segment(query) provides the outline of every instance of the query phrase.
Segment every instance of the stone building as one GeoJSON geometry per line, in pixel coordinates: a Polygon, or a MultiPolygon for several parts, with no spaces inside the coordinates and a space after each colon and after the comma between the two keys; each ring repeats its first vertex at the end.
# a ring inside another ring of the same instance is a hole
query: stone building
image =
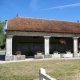
{"type": "Polygon", "coordinates": [[[65,21],[51,20],[44,19],[32,18],[28,18],[16,16],[16,17],[13,18],[6,21],[6,56],[10,56],[14,55],[16,51],[21,51],[23,55],[29,56],[33,56],[39,51],[44,52],[44,55],[46,55],[52,54],[56,51],[58,51],[60,55],[61,54],[66,53],[66,51],[71,51],[71,52],[73,55],[73,57],[77,57],[80,46],[80,23],[78,22],[69,22],[65,21]],[[61,41],[62,39],[62,43],[61,41]]]}

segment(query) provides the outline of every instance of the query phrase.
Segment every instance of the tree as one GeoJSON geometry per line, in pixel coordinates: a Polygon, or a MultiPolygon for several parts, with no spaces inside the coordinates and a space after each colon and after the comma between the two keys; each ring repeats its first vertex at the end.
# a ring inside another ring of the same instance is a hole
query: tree
{"type": "Polygon", "coordinates": [[[4,22],[0,20],[0,46],[4,45],[5,39],[5,34],[4,27],[5,23],[4,22]]]}

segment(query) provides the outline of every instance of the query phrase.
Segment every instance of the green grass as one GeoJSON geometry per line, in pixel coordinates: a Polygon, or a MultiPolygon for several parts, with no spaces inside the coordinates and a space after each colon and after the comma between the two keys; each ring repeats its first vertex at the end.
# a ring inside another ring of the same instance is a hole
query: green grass
{"type": "Polygon", "coordinates": [[[80,60],[42,60],[44,61],[40,60],[41,61],[37,60],[39,61],[32,61],[18,62],[12,63],[0,64],[0,80],[38,80],[39,76],[39,69],[42,68],[46,69],[48,75],[50,75],[52,77],[56,78],[58,80],[80,80],[80,60]]]}

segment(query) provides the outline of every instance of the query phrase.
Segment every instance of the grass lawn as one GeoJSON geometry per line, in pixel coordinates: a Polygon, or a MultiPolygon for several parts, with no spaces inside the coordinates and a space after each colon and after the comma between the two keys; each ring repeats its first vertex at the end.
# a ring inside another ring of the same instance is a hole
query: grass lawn
{"type": "Polygon", "coordinates": [[[0,80],[38,80],[39,76],[39,69],[42,68],[46,69],[48,75],[50,75],[52,77],[56,78],[58,80],[80,80],[80,60],[45,60],[41,61],[43,60],[39,60],[37,61],[32,61],[18,62],[12,63],[0,64],[0,80]]]}

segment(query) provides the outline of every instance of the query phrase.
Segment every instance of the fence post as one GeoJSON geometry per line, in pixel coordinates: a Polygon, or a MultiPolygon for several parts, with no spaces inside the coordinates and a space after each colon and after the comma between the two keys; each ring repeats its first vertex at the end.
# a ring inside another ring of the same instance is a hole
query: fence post
{"type": "Polygon", "coordinates": [[[42,74],[46,74],[46,70],[42,68],[40,68],[39,73],[39,80],[45,80],[42,74]]]}

